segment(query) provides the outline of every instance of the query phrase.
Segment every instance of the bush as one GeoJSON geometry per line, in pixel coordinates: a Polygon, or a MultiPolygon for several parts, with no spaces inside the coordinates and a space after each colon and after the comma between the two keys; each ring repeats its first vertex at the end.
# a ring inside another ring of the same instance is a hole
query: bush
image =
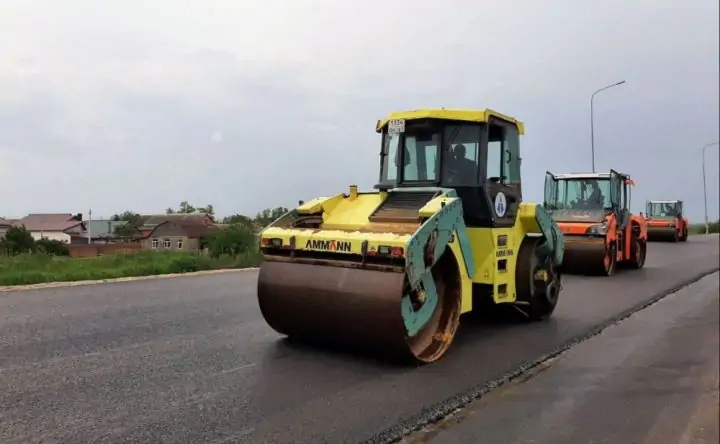
{"type": "Polygon", "coordinates": [[[23,226],[19,227],[13,226],[8,229],[2,239],[0,239],[0,254],[11,255],[17,255],[36,251],[36,243],[30,232],[23,226]]]}
{"type": "Polygon", "coordinates": [[[257,238],[254,231],[254,226],[250,223],[239,222],[230,224],[228,228],[217,231],[207,238],[206,244],[212,258],[218,258],[225,255],[232,256],[244,255],[252,251],[255,251],[258,244],[257,238]]]}
{"type": "Polygon", "coordinates": [[[3,238],[0,238],[0,254],[7,255],[15,255],[38,252],[54,256],[68,256],[69,252],[65,242],[57,240],[45,238],[35,241],[31,233],[23,226],[19,227],[12,227],[8,229],[3,238]]]}
{"type": "Polygon", "coordinates": [[[49,255],[56,256],[69,256],[69,251],[65,243],[58,240],[52,239],[43,238],[35,242],[38,251],[49,255]]]}

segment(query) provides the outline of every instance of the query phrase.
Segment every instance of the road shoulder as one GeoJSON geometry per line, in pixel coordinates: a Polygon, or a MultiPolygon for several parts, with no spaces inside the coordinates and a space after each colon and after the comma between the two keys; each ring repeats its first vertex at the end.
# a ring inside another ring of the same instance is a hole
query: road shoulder
{"type": "Polygon", "coordinates": [[[718,443],[718,373],[720,342],[718,338],[719,309],[718,298],[718,273],[714,273],[641,311],[546,363],[524,378],[499,389],[439,423],[406,437],[403,443],[532,443],[573,444],[581,442],[610,443],[639,443],[678,442],[686,444],[718,443]]]}

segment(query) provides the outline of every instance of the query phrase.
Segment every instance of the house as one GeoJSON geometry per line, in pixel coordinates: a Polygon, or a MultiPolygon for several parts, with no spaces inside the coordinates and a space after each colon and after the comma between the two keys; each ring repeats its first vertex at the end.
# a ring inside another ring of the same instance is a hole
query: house
{"type": "Polygon", "coordinates": [[[138,228],[142,234],[142,248],[154,250],[180,250],[197,251],[201,249],[201,239],[217,229],[211,217],[202,213],[190,213],[188,214],[172,214],[143,216],[143,224],[138,228]]]}
{"type": "Polygon", "coordinates": [[[31,234],[35,240],[39,240],[43,238],[69,243],[72,237],[64,231],[82,221],[82,214],[73,215],[69,213],[52,213],[50,214],[31,214],[19,220],[14,222],[13,226],[24,226],[31,234]]]}
{"type": "Polygon", "coordinates": [[[71,237],[70,244],[86,244],[90,243],[95,244],[102,243],[106,244],[111,243],[121,243],[133,242],[141,237],[140,231],[136,229],[130,229],[122,235],[116,234],[116,230],[120,227],[128,226],[128,221],[96,220],[88,220],[77,224],[64,231],[71,237]]]}
{"type": "Polygon", "coordinates": [[[14,225],[17,220],[15,219],[0,219],[0,238],[3,238],[8,229],[14,225]]]}

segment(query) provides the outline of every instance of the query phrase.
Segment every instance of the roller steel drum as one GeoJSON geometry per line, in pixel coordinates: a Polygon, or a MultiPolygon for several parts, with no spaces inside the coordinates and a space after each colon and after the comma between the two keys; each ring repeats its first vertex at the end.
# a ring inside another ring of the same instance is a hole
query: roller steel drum
{"type": "Polygon", "coordinates": [[[407,336],[401,311],[405,274],[401,272],[368,270],[354,267],[332,266],[283,261],[265,261],[261,266],[258,283],[258,300],[261,312],[266,321],[275,331],[293,338],[337,344],[350,348],[362,349],[381,356],[403,359],[408,358],[423,362],[431,362],[440,358],[449,346],[459,321],[460,297],[445,297],[449,288],[458,293],[460,285],[448,284],[432,269],[438,289],[438,304],[429,321],[413,339],[407,336]]]}
{"type": "Polygon", "coordinates": [[[649,241],[673,241],[678,240],[677,232],[675,227],[656,227],[648,226],[647,232],[649,241]]]}
{"type": "Polygon", "coordinates": [[[569,273],[588,274],[604,274],[607,267],[615,264],[608,264],[605,244],[603,238],[575,240],[566,236],[563,264],[564,271],[569,273]]]}

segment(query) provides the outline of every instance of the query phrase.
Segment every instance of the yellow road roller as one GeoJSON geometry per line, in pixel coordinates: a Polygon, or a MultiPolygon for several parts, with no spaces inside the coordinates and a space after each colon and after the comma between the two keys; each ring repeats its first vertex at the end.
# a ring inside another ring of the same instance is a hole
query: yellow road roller
{"type": "Polygon", "coordinates": [[[257,290],[259,306],[265,320],[274,330],[291,338],[333,343],[430,364],[443,356],[453,342],[462,314],[486,309],[491,313],[502,305],[520,313],[525,320],[547,320],[555,309],[562,286],[563,236],[558,226],[540,205],[522,202],[519,136],[525,131],[521,122],[491,110],[427,109],[393,113],[376,124],[376,132],[381,134],[379,181],[373,191],[361,192],[352,184],[347,192],[305,201],[267,226],[260,235],[260,247],[264,257],[260,270],[257,290]]]}

